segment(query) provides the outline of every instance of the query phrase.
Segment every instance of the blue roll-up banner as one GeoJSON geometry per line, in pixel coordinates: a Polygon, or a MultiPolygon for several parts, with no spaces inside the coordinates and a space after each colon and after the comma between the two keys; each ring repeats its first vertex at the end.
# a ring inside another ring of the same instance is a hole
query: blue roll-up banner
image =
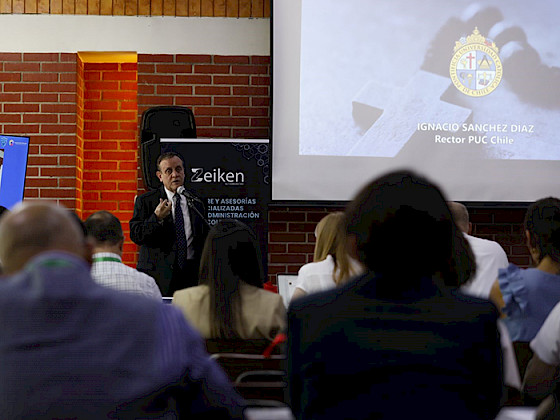
{"type": "Polygon", "coordinates": [[[196,193],[205,203],[207,221],[212,225],[223,219],[237,219],[250,226],[255,232],[259,241],[265,278],[265,282],[267,277],[268,228],[267,217],[267,208],[271,198],[270,178],[269,139],[196,139],[160,139],[162,153],[174,151],[182,155],[185,160],[185,187],[196,193]]]}

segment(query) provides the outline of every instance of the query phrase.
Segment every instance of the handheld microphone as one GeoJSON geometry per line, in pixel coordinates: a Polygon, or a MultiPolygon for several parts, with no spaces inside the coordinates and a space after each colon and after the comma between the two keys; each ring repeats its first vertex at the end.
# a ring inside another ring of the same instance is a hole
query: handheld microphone
{"type": "Polygon", "coordinates": [[[192,201],[197,201],[201,202],[201,200],[197,197],[191,193],[187,190],[186,190],[184,186],[181,186],[177,188],[177,192],[187,198],[187,202],[192,201]]]}
{"type": "Polygon", "coordinates": [[[187,201],[187,205],[196,212],[208,227],[210,227],[210,225],[206,218],[205,218],[199,210],[194,204],[194,201],[197,201],[202,204],[202,200],[201,200],[197,197],[188,191],[186,190],[184,186],[181,186],[177,188],[177,192],[185,197],[187,201]]]}

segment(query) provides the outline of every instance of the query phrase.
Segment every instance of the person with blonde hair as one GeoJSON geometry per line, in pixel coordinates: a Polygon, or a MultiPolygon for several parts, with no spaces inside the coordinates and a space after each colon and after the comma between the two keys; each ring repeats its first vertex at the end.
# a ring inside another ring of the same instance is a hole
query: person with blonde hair
{"type": "Polygon", "coordinates": [[[351,259],[346,249],[345,220],[344,212],[333,212],[321,219],[317,225],[315,231],[316,240],[313,262],[306,264],[299,269],[296,289],[292,297],[293,300],[308,294],[334,288],[344,283],[351,277],[359,273],[360,269],[358,263],[351,259]]]}

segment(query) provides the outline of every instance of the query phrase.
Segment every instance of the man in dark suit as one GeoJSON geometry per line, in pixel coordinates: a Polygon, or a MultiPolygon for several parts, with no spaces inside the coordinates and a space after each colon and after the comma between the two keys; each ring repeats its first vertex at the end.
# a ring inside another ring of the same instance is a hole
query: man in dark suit
{"type": "Polygon", "coordinates": [[[288,315],[288,371],[291,406],[297,419],[331,419],[335,418],[380,419],[430,418],[435,419],[494,419],[499,409],[502,392],[501,350],[497,328],[498,311],[489,301],[463,295],[458,288],[474,271],[474,259],[465,239],[454,223],[446,203],[438,189],[422,178],[405,172],[396,172],[374,181],[362,189],[346,211],[348,240],[351,253],[368,269],[365,274],[336,289],[304,297],[291,303],[288,315]]]}
{"type": "Polygon", "coordinates": [[[157,189],[146,193],[138,197],[135,202],[133,217],[130,221],[130,237],[140,248],[137,269],[148,274],[156,280],[163,296],[172,296],[175,290],[197,285],[199,262],[208,228],[204,216],[205,212],[203,202],[189,190],[184,189],[185,173],[184,159],[177,153],[169,152],[159,156],[157,162],[157,175],[162,185],[157,189]]]}

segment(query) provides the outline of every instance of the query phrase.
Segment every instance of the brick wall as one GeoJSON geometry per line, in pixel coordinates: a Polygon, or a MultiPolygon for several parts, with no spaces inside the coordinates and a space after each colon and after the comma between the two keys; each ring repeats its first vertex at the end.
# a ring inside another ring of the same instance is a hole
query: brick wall
{"type": "Polygon", "coordinates": [[[0,129],[2,133],[12,135],[31,136],[25,194],[25,198],[53,200],[70,208],[75,208],[76,134],[76,54],[58,53],[0,53],[0,101],[2,108],[0,116],[0,129]]]}
{"type": "MultiPolygon", "coordinates": [[[[195,115],[199,137],[268,138],[270,113],[270,58],[259,56],[164,55],[139,55],[137,69],[137,111],[134,110],[134,80],[109,79],[114,72],[134,72],[134,67],[106,68],[87,67],[77,62],[77,54],[55,53],[34,54],[28,53],[0,53],[0,133],[31,136],[31,141],[25,198],[53,200],[79,212],[83,216],[101,207],[119,213],[123,227],[127,230],[134,194],[144,192],[143,182],[139,179],[135,190],[133,185],[138,177],[138,164],[136,160],[139,117],[146,108],[161,105],[182,105],[191,107],[195,115]],[[106,93],[96,91],[92,80],[86,80],[97,72],[110,83],[117,82],[119,88],[106,93]],[[117,101],[123,108],[102,111],[96,108],[105,98],[108,102],[117,101]],[[125,121],[116,123],[111,116],[112,112],[124,112],[125,121]],[[96,188],[95,181],[112,186],[113,191],[96,188]],[[110,179],[125,174],[126,179],[110,179]],[[112,175],[116,167],[120,175],[112,175]]],[[[270,228],[269,261],[270,279],[274,281],[277,273],[296,273],[300,266],[312,260],[315,224],[328,212],[339,208],[305,206],[275,207],[269,213],[270,228]]],[[[530,258],[525,246],[522,224],[524,210],[517,208],[472,208],[471,213],[475,235],[495,240],[502,244],[511,261],[523,266],[530,265],[530,258]]],[[[128,259],[131,264],[136,254],[136,247],[130,243],[127,247],[128,259]]]]}
{"type": "MultiPolygon", "coordinates": [[[[269,280],[275,283],[277,274],[282,273],[289,273],[296,274],[301,265],[312,261],[315,241],[314,233],[315,227],[319,220],[330,212],[344,210],[344,207],[314,207],[304,206],[282,207],[272,206],[269,212],[269,280]]],[[[473,224],[472,235],[496,241],[502,245],[510,261],[522,267],[527,267],[531,265],[531,259],[525,243],[523,221],[525,212],[524,208],[479,208],[469,208],[470,219],[473,224]]]]}
{"type": "Polygon", "coordinates": [[[138,104],[139,118],[143,111],[154,106],[177,105],[190,107],[194,111],[198,137],[241,138],[269,138],[270,106],[270,57],[256,56],[167,55],[150,55],[138,54],[138,104]]]}

